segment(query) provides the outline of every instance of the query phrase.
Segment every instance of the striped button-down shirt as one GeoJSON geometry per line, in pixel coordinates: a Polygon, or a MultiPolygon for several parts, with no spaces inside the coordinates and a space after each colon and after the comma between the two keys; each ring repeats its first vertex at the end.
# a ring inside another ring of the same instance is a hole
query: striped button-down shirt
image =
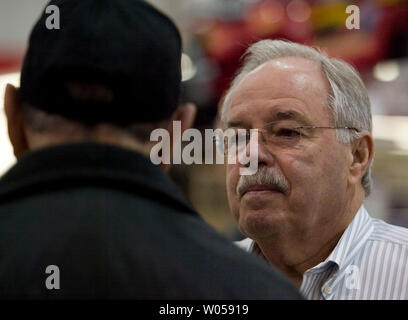
{"type": "MultiPolygon", "coordinates": [[[[371,218],[363,205],[357,213],[343,234],[336,246],[327,259],[304,273],[300,291],[308,299],[349,299],[353,300],[368,299],[408,299],[408,229],[388,224],[381,220],[371,218]]],[[[249,238],[236,243],[237,245],[250,252],[263,256],[258,246],[249,238]]]]}

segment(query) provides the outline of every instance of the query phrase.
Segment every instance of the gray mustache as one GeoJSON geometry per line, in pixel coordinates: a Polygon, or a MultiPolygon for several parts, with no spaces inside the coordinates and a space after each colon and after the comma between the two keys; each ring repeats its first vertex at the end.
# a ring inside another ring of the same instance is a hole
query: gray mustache
{"type": "Polygon", "coordinates": [[[266,167],[260,167],[256,173],[252,175],[243,175],[241,176],[237,185],[236,192],[237,196],[240,197],[253,185],[264,185],[269,186],[274,189],[276,189],[286,195],[290,188],[289,182],[287,180],[281,172],[275,170],[273,171],[266,167]]]}

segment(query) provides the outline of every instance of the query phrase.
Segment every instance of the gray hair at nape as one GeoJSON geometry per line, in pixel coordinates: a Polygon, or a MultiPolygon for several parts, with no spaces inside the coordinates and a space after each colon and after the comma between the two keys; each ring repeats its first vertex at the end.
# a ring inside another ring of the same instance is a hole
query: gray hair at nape
{"type": "MultiPolygon", "coordinates": [[[[268,61],[279,58],[286,57],[299,57],[318,62],[330,85],[331,91],[329,94],[328,104],[334,123],[335,127],[351,127],[372,132],[372,120],[370,100],[365,86],[357,71],[349,64],[341,60],[328,57],[325,53],[315,48],[300,44],[282,40],[262,40],[250,46],[244,55],[244,61],[243,65],[236,75],[224,97],[221,113],[221,121],[225,126],[233,92],[238,85],[249,73],[268,61]]],[[[359,133],[353,130],[337,130],[337,138],[341,143],[348,144],[352,142],[359,137],[359,133]]],[[[371,173],[372,162],[362,178],[362,185],[365,191],[366,198],[370,193],[372,184],[371,173]]]]}

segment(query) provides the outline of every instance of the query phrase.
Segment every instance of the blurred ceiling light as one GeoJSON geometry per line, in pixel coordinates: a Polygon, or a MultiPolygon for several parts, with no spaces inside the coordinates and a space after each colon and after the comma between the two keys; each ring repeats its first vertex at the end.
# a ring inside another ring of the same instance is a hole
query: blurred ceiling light
{"type": "Polygon", "coordinates": [[[399,66],[397,62],[395,61],[384,61],[376,64],[374,68],[374,76],[377,80],[385,82],[389,82],[394,80],[398,78],[400,72],[399,71],[399,66]]]}
{"type": "Polygon", "coordinates": [[[395,145],[397,149],[402,150],[408,151],[408,116],[393,116],[377,115],[373,115],[373,138],[378,139],[392,141],[395,145]]]}
{"type": "Polygon", "coordinates": [[[190,80],[196,75],[197,71],[197,70],[192,61],[192,60],[187,54],[183,53],[182,56],[181,67],[182,65],[182,81],[184,82],[190,80]]]}
{"type": "Polygon", "coordinates": [[[0,75],[0,108],[1,110],[4,106],[4,97],[6,86],[9,83],[15,86],[19,86],[20,78],[20,73],[12,73],[8,74],[0,75]]]}
{"type": "Polygon", "coordinates": [[[311,14],[311,9],[308,3],[304,0],[293,0],[288,4],[286,9],[287,11],[288,16],[292,21],[300,23],[307,21],[310,18],[311,14]]]}
{"type": "Polygon", "coordinates": [[[278,22],[283,18],[283,14],[284,10],[282,6],[279,2],[274,1],[271,1],[267,2],[263,2],[259,8],[259,18],[265,23],[269,24],[273,24],[278,22]]]}
{"type": "Polygon", "coordinates": [[[246,20],[248,29],[251,34],[256,37],[265,37],[279,30],[283,27],[284,19],[284,6],[280,2],[275,0],[271,0],[267,1],[263,0],[250,7],[246,10],[244,15],[246,20]]]}

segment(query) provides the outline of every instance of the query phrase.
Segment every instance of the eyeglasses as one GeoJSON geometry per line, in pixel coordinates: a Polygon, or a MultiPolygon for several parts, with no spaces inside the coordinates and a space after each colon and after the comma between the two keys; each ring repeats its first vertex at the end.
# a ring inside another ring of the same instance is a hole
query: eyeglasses
{"type": "Polygon", "coordinates": [[[345,127],[325,126],[301,126],[288,124],[284,122],[273,122],[269,123],[261,129],[251,129],[251,130],[240,128],[229,128],[215,137],[216,146],[218,151],[225,156],[239,154],[245,151],[247,146],[251,139],[253,132],[257,132],[261,135],[263,143],[267,146],[271,146],[283,149],[301,148],[307,144],[313,136],[312,131],[317,129],[352,130],[359,132],[361,131],[357,128],[344,126],[345,127]]]}

